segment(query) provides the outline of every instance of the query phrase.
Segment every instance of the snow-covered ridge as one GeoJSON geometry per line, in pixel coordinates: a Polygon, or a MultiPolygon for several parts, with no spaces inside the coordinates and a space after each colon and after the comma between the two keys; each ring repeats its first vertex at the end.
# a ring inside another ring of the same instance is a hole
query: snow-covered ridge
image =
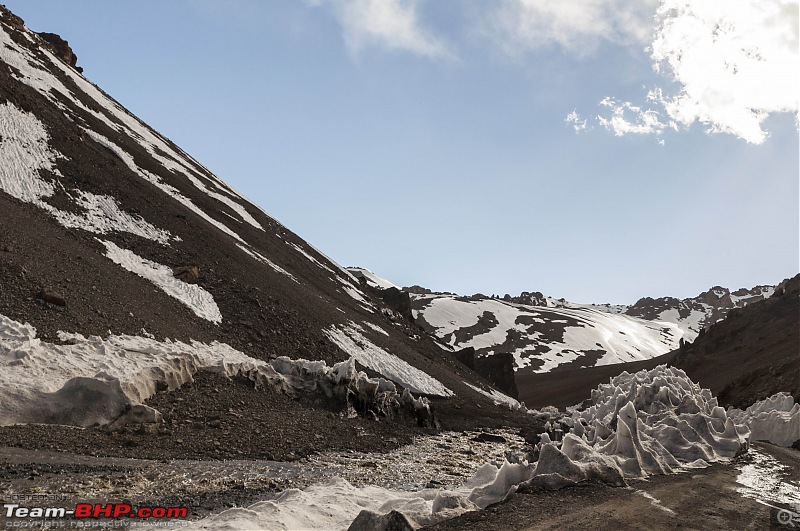
{"type": "Polygon", "coordinates": [[[513,353],[517,369],[530,366],[537,372],[548,372],[563,364],[583,366],[602,365],[649,359],[678,348],[682,333],[678,327],[669,323],[656,323],[624,315],[618,315],[588,307],[553,307],[531,306],[506,302],[498,299],[477,299],[443,295],[412,295],[412,302],[417,323],[445,343],[455,348],[475,347],[478,356],[504,352],[513,353]]]}

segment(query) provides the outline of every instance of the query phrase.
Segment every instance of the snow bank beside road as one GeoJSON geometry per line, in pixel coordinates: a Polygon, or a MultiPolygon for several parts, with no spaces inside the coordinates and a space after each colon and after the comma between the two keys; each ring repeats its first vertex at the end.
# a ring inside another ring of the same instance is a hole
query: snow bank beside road
{"type": "Polygon", "coordinates": [[[402,395],[391,381],[370,378],[355,369],[354,358],[330,367],[321,361],[293,360],[283,356],[269,362],[252,358],[224,343],[183,342],[124,335],[101,337],[60,332],[60,339],[67,344],[53,344],[37,339],[35,328],[0,315],[0,425],[23,423],[45,423],[87,426],[125,420],[133,405],[133,421],[154,421],[159,417],[156,411],[141,405],[145,400],[159,391],[173,390],[192,380],[195,373],[202,370],[218,372],[230,377],[239,376],[250,379],[255,385],[294,396],[300,393],[320,393],[340,401],[350,414],[356,414],[355,408],[389,416],[403,407],[414,411],[423,404],[405,391],[402,395]]]}

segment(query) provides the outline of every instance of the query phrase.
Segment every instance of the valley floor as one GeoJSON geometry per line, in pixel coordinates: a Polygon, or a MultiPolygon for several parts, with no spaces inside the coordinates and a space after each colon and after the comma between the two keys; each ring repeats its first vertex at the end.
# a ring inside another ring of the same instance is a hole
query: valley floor
{"type": "MultiPolygon", "coordinates": [[[[446,487],[461,482],[483,462],[500,459],[508,448],[518,451],[525,442],[506,431],[497,433],[506,441],[477,441],[475,432],[450,432],[427,438],[394,454],[364,453],[324,454],[294,463],[249,460],[225,461],[145,460],[87,456],[60,452],[32,451],[19,448],[0,448],[0,499],[29,506],[23,495],[36,493],[62,496],[61,501],[68,507],[79,501],[112,502],[132,501],[138,504],[187,505],[191,520],[235,506],[243,507],[271,498],[286,488],[302,488],[334,476],[345,476],[353,485],[379,483],[398,488],[446,487]]],[[[756,442],[751,451],[727,464],[718,464],[673,475],[628,481],[628,487],[617,488],[588,483],[556,491],[517,492],[508,501],[431,526],[432,530],[632,529],[646,527],[652,529],[783,529],[776,519],[777,511],[764,504],[781,505],[775,500],[800,499],[800,451],[756,442]]],[[[44,505],[58,505],[53,500],[44,505]]]]}

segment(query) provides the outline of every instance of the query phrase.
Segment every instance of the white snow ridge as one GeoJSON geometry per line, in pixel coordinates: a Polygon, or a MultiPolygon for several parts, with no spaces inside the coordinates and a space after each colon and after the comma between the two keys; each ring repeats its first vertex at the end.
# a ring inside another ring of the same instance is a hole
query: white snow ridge
{"type": "Polygon", "coordinates": [[[217,372],[229,377],[241,376],[250,380],[255,387],[294,396],[300,393],[320,393],[341,403],[349,416],[356,415],[355,404],[392,417],[402,408],[411,410],[428,409],[428,400],[415,398],[406,389],[401,393],[391,381],[366,377],[365,373],[356,371],[354,358],[329,366],[324,361],[293,360],[283,355],[269,362],[253,358],[223,343],[182,342],[124,335],[86,338],[82,334],[58,332],[62,345],[47,343],[37,338],[35,327],[15,321],[0,314],[0,426],[21,423],[41,423],[85,426],[132,422],[156,422],[161,413],[141,404],[159,390],[174,390],[193,379],[193,375],[200,371],[217,372]]]}

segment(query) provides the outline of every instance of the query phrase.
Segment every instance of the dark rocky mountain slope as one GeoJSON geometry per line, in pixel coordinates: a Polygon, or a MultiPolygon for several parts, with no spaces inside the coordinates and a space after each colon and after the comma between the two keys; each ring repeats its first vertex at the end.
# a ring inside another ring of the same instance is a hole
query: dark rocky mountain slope
{"type": "MultiPolygon", "coordinates": [[[[430,397],[438,424],[448,428],[507,423],[515,414],[474,389],[489,389],[488,382],[441,351],[434,341],[362,288],[356,278],[244,198],[165,137],[149,128],[75,69],[76,59],[63,40],[30,32],[20,19],[0,6],[0,311],[3,340],[16,341],[0,358],[6,377],[22,379],[24,392],[7,385],[0,404],[0,425],[18,422],[28,404],[53,403],[65,379],[78,376],[95,380],[105,393],[120,381],[126,397],[137,394],[165,416],[156,437],[143,431],[85,432],[79,437],[65,437],[58,427],[46,430],[21,426],[0,428],[0,443],[113,452],[177,456],[189,449],[214,455],[287,454],[291,448],[382,446],[435,423],[432,417],[389,420],[364,407],[361,417],[348,420],[329,392],[285,393],[257,388],[263,380],[277,386],[300,382],[319,366],[282,366],[293,374],[276,377],[266,365],[283,356],[335,364],[355,357],[358,370],[395,382],[398,399],[404,389],[430,397]],[[226,345],[244,356],[236,367],[223,357],[207,363],[204,352],[187,355],[191,342],[226,345]],[[117,361],[136,364],[97,370],[101,349],[112,349],[117,361]],[[35,365],[51,351],[53,362],[74,356],[87,364],[35,365]],[[174,351],[189,365],[172,374],[164,359],[174,351]],[[243,423],[250,434],[249,443],[218,444],[233,437],[243,423]],[[133,341],[146,345],[149,358],[127,345],[133,341]],[[204,363],[215,364],[213,371],[197,376],[204,363]],[[353,437],[355,427],[370,435],[353,437]]],[[[85,399],[92,384],[73,382],[85,399]]]]}

